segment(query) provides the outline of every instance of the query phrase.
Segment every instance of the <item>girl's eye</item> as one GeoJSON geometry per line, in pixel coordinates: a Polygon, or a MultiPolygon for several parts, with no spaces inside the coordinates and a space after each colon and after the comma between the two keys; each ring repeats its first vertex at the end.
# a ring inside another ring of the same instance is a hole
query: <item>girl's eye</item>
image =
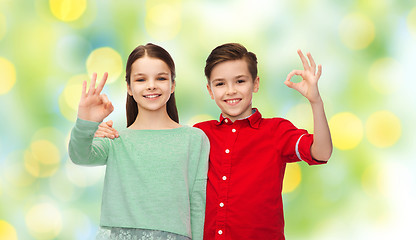
{"type": "Polygon", "coordinates": [[[244,83],[246,81],[241,79],[236,81],[238,82],[236,83],[244,83]]]}
{"type": "Polygon", "coordinates": [[[220,82],[218,83],[216,83],[215,86],[221,86],[225,84],[221,82],[220,82]]]}
{"type": "Polygon", "coordinates": [[[159,77],[158,80],[163,81],[168,79],[164,77],[159,77]]]}
{"type": "Polygon", "coordinates": [[[140,79],[136,79],[135,81],[140,82],[144,82],[146,80],[142,78],[138,78],[140,79]]]}

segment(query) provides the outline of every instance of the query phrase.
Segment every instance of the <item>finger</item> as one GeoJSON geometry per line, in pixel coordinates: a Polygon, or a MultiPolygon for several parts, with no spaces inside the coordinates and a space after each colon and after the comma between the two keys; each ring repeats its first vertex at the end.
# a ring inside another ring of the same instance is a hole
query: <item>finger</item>
{"type": "Polygon", "coordinates": [[[115,137],[115,135],[111,133],[103,131],[101,131],[97,130],[94,136],[95,137],[107,138],[114,139],[115,137]]]}
{"type": "Polygon", "coordinates": [[[299,56],[300,56],[303,66],[305,70],[309,70],[310,67],[308,62],[307,60],[300,49],[298,49],[298,51],[297,51],[299,56]]]}
{"type": "Polygon", "coordinates": [[[286,81],[290,81],[291,78],[296,75],[301,76],[302,76],[302,75],[304,71],[302,70],[294,70],[292,71],[288,74],[288,75],[286,79],[286,81]]]}
{"type": "Polygon", "coordinates": [[[295,83],[292,82],[288,80],[287,80],[283,83],[286,83],[284,84],[291,88],[294,88],[295,83]]]}
{"type": "Polygon", "coordinates": [[[320,63],[318,66],[317,79],[319,79],[321,75],[322,71],[322,66],[320,63]]]}
{"type": "Polygon", "coordinates": [[[108,76],[108,72],[105,72],[102,78],[102,79],[98,85],[96,90],[96,94],[97,92],[98,94],[101,93],[102,90],[107,80],[108,76]]]}
{"type": "Polygon", "coordinates": [[[90,86],[89,90],[87,94],[89,95],[93,95],[95,92],[95,86],[96,82],[97,74],[98,73],[94,72],[91,79],[90,86]]]}
{"type": "Polygon", "coordinates": [[[113,121],[111,120],[107,121],[106,124],[107,126],[112,127],[113,125],[113,121]]]}
{"type": "Polygon", "coordinates": [[[316,65],[312,56],[311,53],[308,52],[307,55],[308,58],[310,63],[311,69],[313,72],[314,75],[316,71],[316,65]]]}
{"type": "Polygon", "coordinates": [[[87,82],[85,81],[83,81],[82,86],[81,98],[85,98],[87,93],[86,94],[86,90],[87,82]]]}

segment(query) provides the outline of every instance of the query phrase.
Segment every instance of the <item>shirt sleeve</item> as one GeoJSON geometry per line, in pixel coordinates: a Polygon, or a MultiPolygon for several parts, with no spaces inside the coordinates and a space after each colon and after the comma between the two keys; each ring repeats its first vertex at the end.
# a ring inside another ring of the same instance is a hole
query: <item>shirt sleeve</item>
{"type": "Polygon", "coordinates": [[[312,158],[311,151],[311,146],[313,142],[313,134],[309,134],[306,130],[296,128],[290,121],[283,119],[278,125],[277,133],[279,132],[277,141],[280,142],[279,146],[282,146],[281,152],[283,157],[284,161],[288,163],[291,162],[304,161],[311,165],[323,164],[327,162],[317,160],[312,158]]]}
{"type": "Polygon", "coordinates": [[[107,161],[109,149],[109,145],[108,141],[104,138],[98,138],[94,139],[94,135],[100,123],[96,122],[89,121],[83,120],[78,118],[73,129],[72,128],[71,135],[68,150],[69,156],[73,163],[80,165],[94,166],[105,165],[107,161]]]}
{"type": "Polygon", "coordinates": [[[190,205],[191,223],[192,239],[198,240],[203,238],[204,223],[205,215],[206,193],[208,162],[210,148],[210,144],[208,139],[206,135],[200,130],[202,132],[201,137],[200,146],[195,146],[194,153],[198,153],[197,157],[198,161],[196,169],[196,173],[193,184],[191,188],[190,195],[190,205]]]}

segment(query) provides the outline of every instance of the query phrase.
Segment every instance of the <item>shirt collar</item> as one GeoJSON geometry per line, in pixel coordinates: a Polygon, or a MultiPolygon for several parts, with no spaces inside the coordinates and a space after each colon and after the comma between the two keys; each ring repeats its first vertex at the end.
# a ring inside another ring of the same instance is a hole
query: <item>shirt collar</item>
{"type": "MultiPolygon", "coordinates": [[[[259,126],[260,120],[262,117],[261,113],[259,112],[257,108],[253,108],[252,110],[253,112],[250,116],[245,118],[236,120],[235,122],[239,121],[243,121],[247,120],[252,128],[258,128],[259,126]]],[[[225,118],[222,114],[220,114],[220,118],[216,125],[227,124],[232,124],[232,122],[229,118],[225,118]]]]}

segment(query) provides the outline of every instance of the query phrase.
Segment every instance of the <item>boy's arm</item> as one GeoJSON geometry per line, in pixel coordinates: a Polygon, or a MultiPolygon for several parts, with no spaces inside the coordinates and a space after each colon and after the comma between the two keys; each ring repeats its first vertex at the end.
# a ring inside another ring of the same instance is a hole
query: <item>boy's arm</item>
{"type": "Polygon", "coordinates": [[[311,146],[311,154],[314,159],[322,161],[328,161],[332,153],[333,148],[332,143],[330,132],[327,120],[325,113],[322,99],[318,100],[320,101],[314,102],[310,102],[311,104],[313,116],[314,125],[314,129],[313,142],[311,146]]]}
{"type": "Polygon", "coordinates": [[[332,153],[333,147],[329,128],[324,109],[323,102],[320,96],[318,86],[318,81],[322,72],[322,66],[318,64],[318,69],[316,73],[316,65],[310,53],[307,54],[310,64],[300,50],[297,50],[303,64],[304,70],[293,70],[287,77],[285,84],[289,87],[295,89],[308,99],[311,105],[312,109],[314,125],[314,140],[311,147],[311,154],[313,158],[322,161],[328,161],[332,153]],[[302,77],[302,81],[298,83],[291,82],[290,80],[294,75],[298,75],[302,77]]]}
{"type": "Polygon", "coordinates": [[[192,239],[203,239],[204,221],[205,217],[206,195],[207,176],[208,166],[208,162],[210,146],[209,141],[205,134],[203,133],[200,147],[195,152],[198,157],[198,162],[196,168],[196,173],[194,179],[195,179],[190,193],[190,205],[191,223],[192,239]]]}

